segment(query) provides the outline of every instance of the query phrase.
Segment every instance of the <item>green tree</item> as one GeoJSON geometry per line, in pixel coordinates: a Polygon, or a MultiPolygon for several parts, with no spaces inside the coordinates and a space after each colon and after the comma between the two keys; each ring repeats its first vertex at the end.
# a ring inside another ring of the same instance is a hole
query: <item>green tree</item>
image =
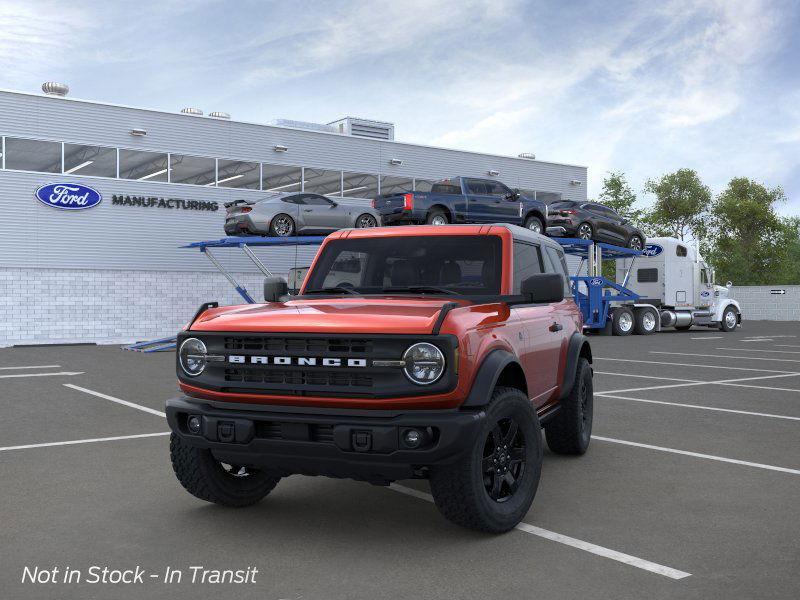
{"type": "Polygon", "coordinates": [[[644,216],[643,221],[651,234],[676,237],[682,240],[701,239],[707,234],[706,219],[712,197],[710,189],[704,185],[694,170],[684,168],[663,176],[657,180],[649,180],[645,183],[644,192],[655,195],[655,202],[644,216]]]}
{"type": "Polygon", "coordinates": [[[776,213],[775,204],[785,200],[784,192],[780,187],[770,188],[744,177],[739,177],[731,180],[725,190],[716,197],[711,208],[711,224],[710,249],[707,258],[715,266],[719,282],[730,280],[739,285],[756,285],[797,282],[797,265],[789,260],[792,254],[796,257],[800,251],[797,219],[782,219],[776,213]]]}
{"type": "Polygon", "coordinates": [[[599,198],[599,202],[612,209],[622,216],[631,221],[634,225],[639,226],[644,212],[634,206],[637,200],[636,196],[629,184],[623,172],[608,172],[603,184],[603,188],[599,198]]]}

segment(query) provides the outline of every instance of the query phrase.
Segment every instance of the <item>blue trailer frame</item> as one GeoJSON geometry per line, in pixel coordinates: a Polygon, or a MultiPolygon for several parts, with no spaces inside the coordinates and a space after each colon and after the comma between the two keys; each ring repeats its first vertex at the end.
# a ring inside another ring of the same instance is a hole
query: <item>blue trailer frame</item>
{"type": "MultiPolygon", "coordinates": [[[[251,236],[227,237],[213,240],[194,242],[179,248],[199,249],[210,261],[227,279],[246,303],[251,304],[257,303],[245,287],[239,283],[236,279],[219,261],[211,249],[216,248],[240,248],[263,274],[269,278],[274,275],[250,248],[255,247],[295,246],[312,245],[320,245],[324,240],[326,236],[269,237],[251,236]]],[[[123,349],[146,353],[173,350],[176,346],[176,336],[124,345],[123,349]]]]}
{"type": "Polygon", "coordinates": [[[575,238],[551,238],[562,246],[566,254],[580,257],[587,265],[587,275],[571,276],[574,300],[582,312],[585,328],[594,330],[603,329],[607,326],[612,303],[617,302],[635,303],[641,297],[626,287],[628,274],[621,285],[602,276],[602,260],[607,259],[614,260],[639,256],[641,251],[594,241],[575,238]],[[585,291],[581,289],[581,283],[585,287],[585,291]]]}

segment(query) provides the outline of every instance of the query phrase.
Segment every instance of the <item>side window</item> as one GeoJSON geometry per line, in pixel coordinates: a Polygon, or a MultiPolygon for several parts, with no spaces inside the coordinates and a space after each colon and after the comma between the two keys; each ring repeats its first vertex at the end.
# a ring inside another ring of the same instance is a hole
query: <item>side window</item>
{"type": "Polygon", "coordinates": [[[637,274],[637,282],[642,283],[654,283],[658,281],[658,268],[644,268],[642,269],[638,269],[637,274]]]}
{"type": "Polygon", "coordinates": [[[487,195],[489,192],[486,185],[483,181],[480,180],[470,179],[465,180],[468,189],[468,193],[478,195],[487,195]]]}
{"type": "Polygon", "coordinates": [[[709,284],[710,282],[707,269],[705,268],[704,268],[700,270],[701,283],[705,284],[709,284]]]}
{"type": "Polygon", "coordinates": [[[549,258],[554,272],[562,275],[564,280],[564,288],[565,298],[571,294],[571,288],[568,269],[563,251],[548,246],[546,249],[546,254],[549,258]]]}
{"type": "Polygon", "coordinates": [[[521,293],[521,285],[523,280],[532,275],[544,272],[539,247],[534,245],[515,241],[513,246],[514,250],[513,255],[513,293],[517,294],[521,293]]]}
{"type": "Polygon", "coordinates": [[[679,257],[686,257],[688,254],[687,248],[685,246],[679,245],[676,248],[676,255],[679,257]]]}
{"type": "Polygon", "coordinates": [[[313,195],[308,195],[304,197],[304,204],[322,206],[326,206],[331,204],[330,200],[321,196],[313,195]]]}
{"type": "MultiPolygon", "coordinates": [[[[435,183],[428,188],[431,193],[440,194],[457,195],[461,195],[461,187],[458,180],[443,180],[435,183]]],[[[415,191],[429,191],[420,186],[420,180],[416,180],[416,186],[415,191]]]]}
{"type": "Polygon", "coordinates": [[[280,198],[282,202],[292,204],[305,204],[304,200],[302,196],[287,196],[287,197],[280,198]]]}
{"type": "Polygon", "coordinates": [[[504,197],[512,191],[503,184],[499,182],[492,182],[488,181],[483,184],[486,186],[488,194],[493,196],[504,197]]]}

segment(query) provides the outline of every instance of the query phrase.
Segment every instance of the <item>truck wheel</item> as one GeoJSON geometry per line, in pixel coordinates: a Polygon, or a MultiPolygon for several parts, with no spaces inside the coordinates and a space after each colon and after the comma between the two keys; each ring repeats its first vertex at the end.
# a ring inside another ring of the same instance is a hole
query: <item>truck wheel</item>
{"type": "Polygon", "coordinates": [[[631,334],[634,328],[634,316],[632,311],[628,308],[618,308],[614,310],[612,321],[612,334],[616,336],[626,336],[631,334]]]}
{"type": "Polygon", "coordinates": [[[429,212],[426,220],[427,224],[438,225],[445,225],[449,223],[449,221],[446,213],[440,209],[434,209],[429,212]]]}
{"type": "Polygon", "coordinates": [[[538,487],[541,472],[543,448],[538,417],[526,394],[516,388],[496,387],[486,411],[486,418],[469,453],[457,462],[432,470],[430,477],[431,490],[437,507],[448,520],[468,528],[493,533],[502,533],[514,528],[528,512],[538,487]]]}
{"type": "Polygon", "coordinates": [[[593,383],[591,366],[585,358],[579,358],[573,387],[568,396],[561,400],[561,409],[545,427],[545,433],[548,446],[550,450],[558,454],[581,455],[585,453],[590,443],[593,418],[593,383]]]}
{"type": "Polygon", "coordinates": [[[657,324],[655,311],[648,309],[637,309],[635,312],[635,319],[634,330],[637,335],[649,335],[655,333],[657,324]]]}
{"type": "Polygon", "coordinates": [[[719,326],[719,329],[725,332],[729,332],[733,331],[737,328],[738,322],[737,314],[734,308],[729,306],[725,310],[723,313],[722,319],[719,326]]]}
{"type": "Polygon", "coordinates": [[[526,219],[524,224],[525,228],[535,233],[544,234],[544,226],[542,220],[535,216],[531,216],[526,219]]]}
{"type": "Polygon", "coordinates": [[[293,219],[285,214],[281,213],[272,218],[269,230],[270,236],[283,237],[291,236],[295,230],[295,224],[293,219]]]}
{"type": "Polygon", "coordinates": [[[214,458],[209,450],[195,448],[185,443],[173,432],[170,439],[170,453],[173,469],[180,483],[189,493],[205,501],[231,507],[244,507],[260,502],[276,485],[281,478],[269,475],[265,472],[241,466],[223,464],[214,458]]]}

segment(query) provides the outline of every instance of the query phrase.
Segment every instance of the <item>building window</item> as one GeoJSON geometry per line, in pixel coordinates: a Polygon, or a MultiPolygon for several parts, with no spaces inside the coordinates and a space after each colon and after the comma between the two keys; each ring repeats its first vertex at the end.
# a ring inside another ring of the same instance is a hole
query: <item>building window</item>
{"type": "Polygon", "coordinates": [[[168,182],[168,155],[163,153],[141,151],[121,149],[119,152],[119,177],[124,179],[141,180],[156,182],[168,182]]]}
{"type": "Polygon", "coordinates": [[[343,174],[343,189],[342,194],[344,197],[357,198],[375,198],[378,194],[378,177],[374,175],[345,172],[343,174]]]}
{"type": "Polygon", "coordinates": [[[252,189],[258,190],[260,185],[260,167],[259,163],[228,160],[219,159],[218,164],[218,173],[217,186],[222,187],[252,189]]]}
{"type": "Polygon", "coordinates": [[[341,196],[341,171],[335,171],[305,167],[304,172],[304,191],[324,195],[337,196],[341,196]]]}
{"type": "Polygon", "coordinates": [[[414,179],[414,191],[423,192],[430,192],[436,180],[420,179],[414,179]]]}
{"type": "Polygon", "coordinates": [[[116,148],[70,144],[66,143],[64,147],[64,174],[70,174],[116,178],[117,174],[117,152],[116,148]]]}
{"type": "Polygon", "coordinates": [[[389,175],[380,177],[380,194],[399,194],[413,191],[413,179],[404,177],[388,176],[389,175]]]}
{"type": "Polygon", "coordinates": [[[176,154],[170,154],[170,183],[176,183],[211,186],[215,184],[216,168],[216,160],[212,158],[200,157],[176,154]]]}
{"type": "Polygon", "coordinates": [[[298,167],[267,164],[262,164],[262,190],[273,192],[296,192],[301,191],[302,183],[302,169],[298,167]]]}
{"type": "Polygon", "coordinates": [[[5,137],[5,169],[33,171],[49,173],[62,173],[62,143],[5,137]]]}

